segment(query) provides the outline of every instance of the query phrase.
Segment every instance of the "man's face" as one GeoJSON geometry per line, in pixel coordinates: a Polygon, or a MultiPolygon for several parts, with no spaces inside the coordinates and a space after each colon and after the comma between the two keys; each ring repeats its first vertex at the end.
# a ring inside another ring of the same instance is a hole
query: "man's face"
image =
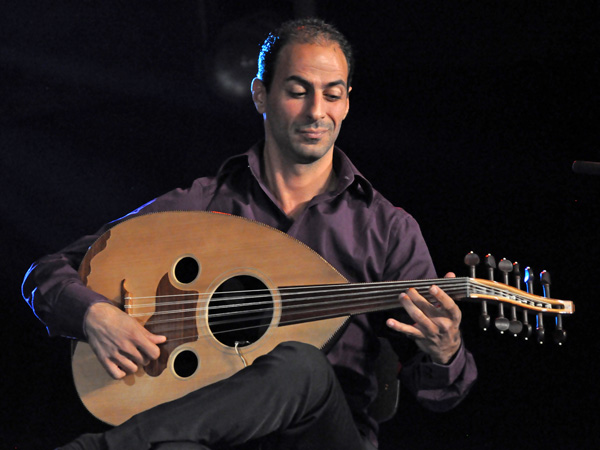
{"type": "Polygon", "coordinates": [[[348,66],[344,55],[338,44],[328,43],[324,45],[304,44],[291,44],[283,48],[280,52],[270,90],[265,96],[264,106],[258,110],[264,115],[266,145],[275,147],[283,157],[293,163],[307,164],[318,160],[332,149],[349,108],[348,66]]]}

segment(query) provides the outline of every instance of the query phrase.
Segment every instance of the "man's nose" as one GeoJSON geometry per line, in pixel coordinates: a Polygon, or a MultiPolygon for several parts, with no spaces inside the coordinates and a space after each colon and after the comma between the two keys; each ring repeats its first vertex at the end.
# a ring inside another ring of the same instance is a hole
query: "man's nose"
{"type": "Polygon", "coordinates": [[[313,120],[318,120],[324,117],[325,113],[325,101],[322,95],[316,93],[312,95],[310,104],[308,107],[308,113],[313,120]]]}

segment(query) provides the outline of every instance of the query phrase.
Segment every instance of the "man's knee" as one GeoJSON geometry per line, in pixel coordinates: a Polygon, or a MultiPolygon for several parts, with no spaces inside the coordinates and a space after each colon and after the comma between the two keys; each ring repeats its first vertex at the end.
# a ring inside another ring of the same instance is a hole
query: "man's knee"
{"type": "Polygon", "coordinates": [[[311,345],[298,342],[284,342],[276,347],[270,354],[275,363],[280,376],[289,381],[301,382],[304,381],[319,380],[321,382],[330,382],[334,376],[333,370],[324,353],[317,348],[311,345]]]}
{"type": "Polygon", "coordinates": [[[274,349],[272,353],[282,360],[292,370],[296,370],[309,368],[315,371],[323,370],[328,371],[332,369],[324,353],[319,349],[312,345],[299,342],[285,342],[280,344],[274,349]]]}

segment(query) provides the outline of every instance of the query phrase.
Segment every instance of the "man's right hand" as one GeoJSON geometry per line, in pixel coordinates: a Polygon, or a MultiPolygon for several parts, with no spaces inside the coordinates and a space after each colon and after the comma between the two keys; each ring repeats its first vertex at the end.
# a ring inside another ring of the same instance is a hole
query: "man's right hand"
{"type": "Polygon", "coordinates": [[[141,324],[114,305],[107,303],[96,303],[90,307],[85,317],[84,330],[88,341],[100,362],[113,379],[120,379],[129,374],[137,372],[139,366],[145,366],[151,361],[157,359],[161,353],[158,344],[166,342],[166,337],[153,334],[145,328],[141,324]]]}

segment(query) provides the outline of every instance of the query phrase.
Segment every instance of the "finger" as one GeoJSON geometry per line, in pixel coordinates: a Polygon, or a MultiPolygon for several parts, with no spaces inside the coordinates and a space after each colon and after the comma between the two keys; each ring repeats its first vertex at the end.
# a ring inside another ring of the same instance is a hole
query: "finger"
{"type": "MultiPolygon", "coordinates": [[[[145,354],[145,350],[137,347],[133,344],[129,344],[118,350],[119,354],[115,358],[116,360],[121,361],[126,361],[130,362],[136,366],[136,371],[138,365],[146,365],[149,361],[150,358],[145,354]]],[[[126,367],[123,369],[127,369],[126,367]]]]}
{"type": "Polygon", "coordinates": [[[137,365],[146,366],[150,361],[158,359],[160,355],[160,348],[152,340],[161,341],[167,340],[164,336],[153,335],[144,328],[140,326],[139,330],[134,334],[126,341],[117,346],[118,351],[121,355],[130,360],[137,365]]]}
{"type": "Polygon", "coordinates": [[[167,338],[166,336],[162,335],[157,335],[152,333],[146,329],[148,339],[152,341],[154,344],[158,344],[166,342],[167,338]]]}
{"type": "MultiPolygon", "coordinates": [[[[415,304],[413,298],[417,298],[415,296],[421,296],[416,291],[412,292],[400,294],[400,300],[405,310],[415,322],[414,327],[420,329],[423,335],[431,335],[437,333],[437,326],[432,321],[428,315],[424,313],[422,309],[415,304]]],[[[430,304],[428,308],[433,308],[430,304]]]]}
{"type": "Polygon", "coordinates": [[[113,379],[118,380],[123,378],[128,374],[119,367],[119,366],[110,360],[106,359],[100,362],[107,372],[113,379]]]}
{"type": "MultiPolygon", "coordinates": [[[[123,365],[121,361],[122,357],[119,353],[119,348],[112,344],[105,344],[101,343],[92,335],[89,343],[97,357],[97,359],[111,377],[118,380],[127,375],[127,373],[120,367],[123,365]]],[[[126,368],[129,364],[124,364],[126,368]]]]}
{"type": "Polygon", "coordinates": [[[150,360],[156,360],[160,355],[160,349],[157,344],[163,344],[167,340],[166,336],[160,335],[156,335],[150,332],[144,328],[145,332],[142,339],[138,340],[138,349],[144,356],[150,360]]]}
{"type": "Polygon", "coordinates": [[[406,293],[415,306],[425,313],[425,315],[429,317],[433,317],[439,315],[438,310],[437,312],[438,307],[436,303],[433,303],[424,297],[414,288],[409,288],[406,293]]]}
{"type": "Polygon", "coordinates": [[[408,337],[412,339],[423,339],[424,337],[423,333],[415,327],[398,321],[390,318],[386,321],[386,325],[393,330],[404,334],[408,337]]]}
{"type": "Polygon", "coordinates": [[[440,309],[444,311],[453,321],[460,321],[461,317],[461,312],[460,310],[452,298],[436,285],[430,286],[429,292],[441,305],[440,309]]]}
{"type": "Polygon", "coordinates": [[[138,365],[133,361],[126,355],[117,355],[111,358],[111,362],[117,366],[119,370],[125,374],[132,374],[138,372],[138,365]]]}
{"type": "Polygon", "coordinates": [[[444,277],[445,278],[456,278],[456,274],[452,272],[448,272],[444,277]]]}

